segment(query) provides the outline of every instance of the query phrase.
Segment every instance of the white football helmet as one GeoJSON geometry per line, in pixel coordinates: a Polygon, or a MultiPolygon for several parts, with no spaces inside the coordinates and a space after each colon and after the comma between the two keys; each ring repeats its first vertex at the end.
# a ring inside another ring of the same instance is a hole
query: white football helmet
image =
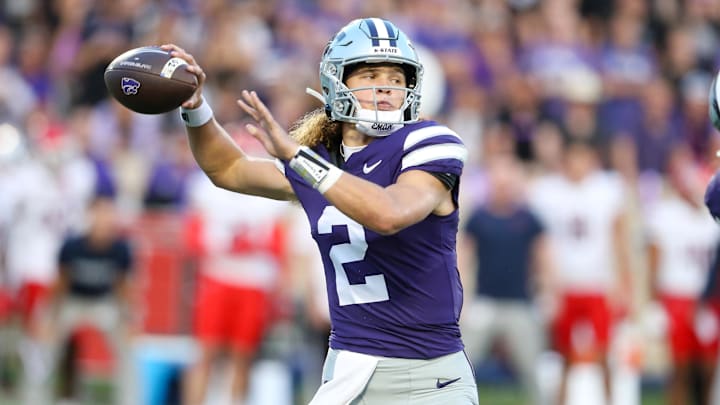
{"type": "Polygon", "coordinates": [[[382,129],[397,126],[417,121],[419,115],[423,69],[415,49],[407,36],[391,22],[378,18],[355,19],[344,27],[330,40],[323,53],[319,70],[322,95],[309,89],[308,92],[321,100],[330,119],[341,121],[359,123],[370,123],[375,129],[380,128],[380,132],[372,135],[383,136],[391,132],[383,133],[382,129]],[[389,63],[400,64],[405,72],[407,87],[385,87],[383,88],[405,91],[405,100],[399,111],[363,111],[353,91],[368,89],[368,87],[349,89],[344,82],[348,67],[360,63],[389,63]]]}

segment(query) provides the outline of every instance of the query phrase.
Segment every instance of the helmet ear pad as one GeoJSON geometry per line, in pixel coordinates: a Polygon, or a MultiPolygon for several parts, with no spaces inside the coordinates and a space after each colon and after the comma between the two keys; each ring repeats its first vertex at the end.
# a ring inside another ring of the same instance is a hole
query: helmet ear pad
{"type": "Polygon", "coordinates": [[[406,82],[406,86],[409,88],[415,88],[415,87],[417,83],[417,76],[414,68],[411,66],[405,64],[401,64],[401,68],[402,68],[405,74],[406,82]]]}

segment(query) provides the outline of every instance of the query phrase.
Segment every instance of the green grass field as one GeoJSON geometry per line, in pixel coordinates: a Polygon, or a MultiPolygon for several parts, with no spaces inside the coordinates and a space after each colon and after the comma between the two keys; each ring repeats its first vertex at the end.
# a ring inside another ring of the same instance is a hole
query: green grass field
{"type": "MultiPolygon", "coordinates": [[[[478,390],[481,404],[496,405],[524,405],[524,397],[517,388],[510,386],[503,385],[499,386],[485,385],[480,385],[478,390]]],[[[664,405],[663,392],[656,390],[647,390],[642,394],[641,405],[664,405]]]]}
{"type": "MultiPolygon", "coordinates": [[[[479,385],[479,395],[481,404],[496,405],[524,405],[523,397],[515,387],[504,385],[499,386],[483,385],[479,385]]],[[[83,401],[76,403],[79,405],[110,405],[109,397],[110,391],[109,381],[96,380],[88,383],[83,401]]],[[[643,393],[641,405],[661,405],[665,404],[662,392],[657,390],[649,390],[643,393]]],[[[22,405],[18,401],[8,396],[4,396],[0,391],[0,404],[7,405],[22,405]]]]}

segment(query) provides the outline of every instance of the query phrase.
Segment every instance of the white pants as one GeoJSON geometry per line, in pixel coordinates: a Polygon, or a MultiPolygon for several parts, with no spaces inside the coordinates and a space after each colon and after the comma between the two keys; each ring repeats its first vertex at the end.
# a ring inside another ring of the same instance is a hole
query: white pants
{"type": "Polygon", "coordinates": [[[368,405],[421,404],[478,405],[478,396],[474,375],[469,362],[463,351],[428,360],[389,358],[329,349],[323,372],[323,383],[310,404],[315,405],[368,405]],[[348,392],[352,395],[338,396],[339,392],[348,392]]]}

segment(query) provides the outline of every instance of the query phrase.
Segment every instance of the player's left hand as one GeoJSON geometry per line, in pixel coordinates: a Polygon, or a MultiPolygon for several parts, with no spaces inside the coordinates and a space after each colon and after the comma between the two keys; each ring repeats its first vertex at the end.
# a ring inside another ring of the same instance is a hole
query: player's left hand
{"type": "Polygon", "coordinates": [[[287,161],[293,158],[299,149],[299,144],[293,140],[274,118],[272,114],[266,106],[260,99],[255,91],[242,90],[242,99],[237,100],[238,105],[256,121],[260,125],[247,124],[246,127],[250,134],[260,141],[268,152],[274,157],[287,161]]]}

